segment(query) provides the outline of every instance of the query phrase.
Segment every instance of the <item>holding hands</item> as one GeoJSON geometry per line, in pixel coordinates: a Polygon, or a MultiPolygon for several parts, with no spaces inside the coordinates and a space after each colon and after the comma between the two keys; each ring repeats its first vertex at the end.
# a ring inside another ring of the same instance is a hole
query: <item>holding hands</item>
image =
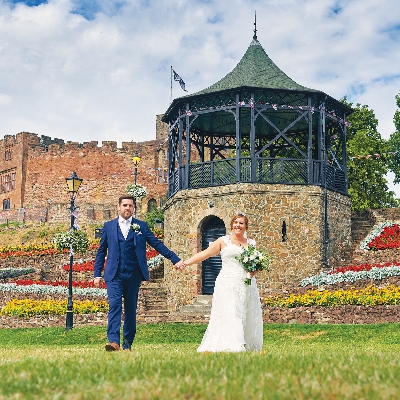
{"type": "Polygon", "coordinates": [[[178,270],[184,270],[182,269],[186,268],[186,266],[184,262],[182,261],[184,260],[180,260],[179,262],[174,265],[174,267],[178,270]]]}

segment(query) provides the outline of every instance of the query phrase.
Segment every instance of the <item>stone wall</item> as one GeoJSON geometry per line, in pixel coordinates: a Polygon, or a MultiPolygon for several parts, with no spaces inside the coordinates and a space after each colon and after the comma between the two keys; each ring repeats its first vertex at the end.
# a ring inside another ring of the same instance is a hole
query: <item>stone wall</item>
{"type": "MultiPolygon", "coordinates": [[[[311,186],[248,184],[241,183],[227,186],[181,191],[166,202],[165,209],[165,243],[184,259],[201,250],[200,243],[202,226],[209,216],[216,216],[223,220],[229,233],[231,216],[238,210],[245,212],[249,219],[249,229],[248,236],[255,239],[259,248],[268,250],[273,260],[269,273],[259,273],[258,281],[260,292],[264,293],[298,283],[303,277],[316,273],[321,269],[324,257],[323,238],[324,203],[323,190],[318,187],[311,186]],[[283,220],[286,225],[286,236],[284,242],[282,235],[283,220]]],[[[166,262],[165,269],[166,286],[170,289],[170,308],[175,309],[180,305],[190,303],[193,298],[201,294],[201,264],[190,266],[182,272],[174,270],[171,264],[166,262]]],[[[332,244],[329,249],[329,259],[341,258],[336,243],[350,243],[350,202],[347,197],[329,192],[329,203],[330,240],[332,244]]]]}
{"type": "Polygon", "coordinates": [[[349,197],[335,192],[328,191],[328,252],[328,265],[326,266],[333,267],[339,265],[341,261],[345,259],[352,246],[351,225],[352,212],[351,211],[351,201],[349,197]]]}

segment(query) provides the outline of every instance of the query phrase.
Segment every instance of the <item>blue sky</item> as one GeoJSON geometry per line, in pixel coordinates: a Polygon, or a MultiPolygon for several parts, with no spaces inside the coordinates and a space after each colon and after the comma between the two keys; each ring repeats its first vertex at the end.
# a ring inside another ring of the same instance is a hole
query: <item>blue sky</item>
{"type": "MultiPolygon", "coordinates": [[[[400,8],[397,0],[235,0],[118,0],[28,0],[24,1],[0,0],[0,137],[24,131],[75,141],[148,141],[155,137],[155,116],[166,111],[170,101],[170,65],[176,70],[184,80],[189,94],[210,86],[232,70],[245,52],[253,36],[254,11],[257,10],[257,36],[268,55],[287,75],[300,84],[323,91],[338,99],[346,95],[350,101],[367,105],[374,110],[379,121],[379,131],[385,139],[394,131],[393,116],[396,109],[395,97],[400,89],[400,8]]],[[[174,81],[172,97],[184,95],[178,83],[174,81]]]]}

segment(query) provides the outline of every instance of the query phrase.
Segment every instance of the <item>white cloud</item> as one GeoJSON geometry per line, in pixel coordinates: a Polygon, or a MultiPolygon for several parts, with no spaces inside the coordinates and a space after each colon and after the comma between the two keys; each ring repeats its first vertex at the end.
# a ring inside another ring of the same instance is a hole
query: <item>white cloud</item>
{"type": "MultiPolygon", "coordinates": [[[[13,6],[8,1],[0,1],[0,137],[24,131],[81,142],[95,140],[140,141],[153,139],[155,135],[155,115],[165,112],[170,102],[170,65],[182,76],[190,93],[203,89],[219,80],[234,68],[245,52],[253,36],[254,9],[257,10],[257,36],[269,56],[288,75],[300,84],[323,91],[338,99],[346,95],[351,102],[366,104],[375,111],[382,136],[386,138],[394,131],[393,116],[396,109],[395,96],[400,91],[400,54],[398,50],[400,37],[400,8],[397,0],[302,0],[270,0],[260,1],[244,0],[218,1],[174,0],[158,2],[133,0],[52,0],[35,7],[29,7],[20,2],[13,6]]],[[[185,94],[174,81],[173,97],[185,94]]]]}

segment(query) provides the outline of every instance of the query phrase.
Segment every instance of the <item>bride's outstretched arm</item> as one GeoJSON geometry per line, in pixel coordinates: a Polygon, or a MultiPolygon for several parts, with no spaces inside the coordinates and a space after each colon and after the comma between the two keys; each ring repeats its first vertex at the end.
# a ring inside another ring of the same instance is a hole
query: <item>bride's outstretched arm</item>
{"type": "Polygon", "coordinates": [[[194,255],[188,259],[183,262],[186,266],[200,262],[210,257],[218,255],[220,253],[223,243],[224,245],[222,238],[219,238],[211,244],[208,248],[194,255]]]}

